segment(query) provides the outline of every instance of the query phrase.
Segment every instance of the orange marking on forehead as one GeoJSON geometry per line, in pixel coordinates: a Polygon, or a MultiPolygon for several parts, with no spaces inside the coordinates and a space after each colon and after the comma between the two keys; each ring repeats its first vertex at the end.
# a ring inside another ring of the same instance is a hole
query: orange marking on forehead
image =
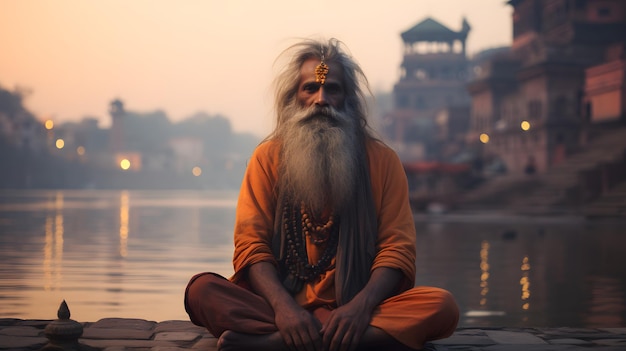
{"type": "Polygon", "coordinates": [[[315,71],[315,81],[321,84],[321,85],[325,85],[326,77],[329,71],[329,66],[323,60],[316,66],[315,71]]]}

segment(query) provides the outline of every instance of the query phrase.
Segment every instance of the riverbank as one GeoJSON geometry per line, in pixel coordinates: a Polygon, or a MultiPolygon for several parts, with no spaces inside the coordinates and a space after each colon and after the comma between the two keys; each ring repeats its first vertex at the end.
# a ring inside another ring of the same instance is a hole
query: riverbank
{"type": "MultiPolygon", "coordinates": [[[[616,351],[626,349],[626,327],[593,329],[555,328],[502,328],[460,328],[449,338],[433,342],[427,345],[426,350],[433,351],[455,350],[524,351],[557,351],[593,350],[616,351]]],[[[140,319],[116,318],[107,318],[94,322],[82,323],[83,333],[79,341],[83,348],[110,351],[174,351],[195,350],[216,351],[216,339],[204,329],[196,326],[190,322],[180,320],[157,322],[140,319]]],[[[44,328],[52,321],[48,320],[5,319],[0,319],[0,350],[24,351],[39,350],[47,344],[48,340],[44,334],[44,328]]]]}

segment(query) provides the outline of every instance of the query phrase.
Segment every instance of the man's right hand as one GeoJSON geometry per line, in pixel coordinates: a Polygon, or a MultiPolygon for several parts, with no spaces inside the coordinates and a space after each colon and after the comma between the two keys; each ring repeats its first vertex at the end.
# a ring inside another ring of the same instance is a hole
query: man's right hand
{"type": "Polygon", "coordinates": [[[290,351],[323,351],[321,331],[321,323],[309,312],[296,303],[293,297],[289,294],[280,281],[275,266],[268,262],[260,262],[252,265],[248,268],[248,277],[251,284],[256,293],[264,297],[273,308],[275,316],[275,324],[286,345],[290,351]]]}
{"type": "Polygon", "coordinates": [[[296,351],[323,351],[322,341],[322,337],[320,333],[321,324],[312,314],[295,303],[287,302],[279,308],[275,309],[275,323],[283,339],[289,350],[296,351]]]}

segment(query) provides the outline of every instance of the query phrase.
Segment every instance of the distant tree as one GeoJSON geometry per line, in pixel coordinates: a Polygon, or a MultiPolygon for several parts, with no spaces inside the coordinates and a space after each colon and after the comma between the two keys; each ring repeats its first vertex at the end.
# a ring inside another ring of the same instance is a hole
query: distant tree
{"type": "Polygon", "coordinates": [[[175,129],[175,135],[182,136],[194,137],[202,140],[204,144],[204,152],[207,157],[213,158],[231,150],[233,134],[230,122],[228,119],[220,115],[211,116],[205,112],[198,112],[178,123],[175,129]]]}
{"type": "Polygon", "coordinates": [[[26,111],[23,105],[24,90],[9,91],[0,86],[0,113],[3,113],[12,119],[20,112],[26,111]]]}
{"type": "Polygon", "coordinates": [[[261,140],[258,136],[248,133],[240,133],[234,135],[232,145],[232,150],[235,154],[240,155],[245,158],[249,157],[254,149],[257,147],[261,140]]]}
{"type": "Polygon", "coordinates": [[[129,150],[139,151],[146,154],[163,151],[167,149],[168,141],[171,137],[172,125],[168,117],[165,112],[159,110],[147,113],[127,111],[124,118],[124,129],[126,148],[129,150]]]}

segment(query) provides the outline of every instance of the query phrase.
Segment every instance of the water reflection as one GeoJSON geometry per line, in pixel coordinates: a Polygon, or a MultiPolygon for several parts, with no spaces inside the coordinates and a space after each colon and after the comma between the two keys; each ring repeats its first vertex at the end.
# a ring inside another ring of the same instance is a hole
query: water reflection
{"type": "Polygon", "coordinates": [[[129,195],[128,191],[124,190],[120,193],[120,222],[119,235],[120,239],[119,252],[121,257],[126,257],[128,253],[128,248],[129,220],[129,195]]]}
{"type": "Polygon", "coordinates": [[[480,306],[485,306],[487,303],[487,295],[489,291],[488,281],[489,277],[489,265],[488,261],[489,251],[489,245],[488,241],[484,241],[481,243],[480,258],[481,259],[480,266],[481,271],[480,280],[481,293],[480,291],[481,298],[480,301],[480,306]]]}
{"type": "Polygon", "coordinates": [[[524,310],[529,310],[530,306],[530,301],[529,303],[530,295],[530,282],[529,275],[530,267],[529,260],[528,256],[525,256],[522,261],[521,269],[522,273],[522,278],[521,276],[520,282],[522,293],[521,292],[522,308],[524,310]]]}
{"type": "Polygon", "coordinates": [[[59,289],[59,282],[62,280],[64,232],[63,217],[64,198],[62,192],[55,192],[54,198],[50,198],[54,209],[54,214],[48,214],[45,221],[44,230],[45,242],[43,260],[44,290],[48,291],[59,289]]]}
{"type": "MultiPolygon", "coordinates": [[[[93,321],[106,317],[144,318],[154,320],[187,319],[182,304],[183,290],[190,276],[201,271],[214,271],[226,276],[232,274],[232,231],[237,193],[186,192],[90,191],[34,191],[30,192],[0,192],[0,318],[55,318],[60,300],[68,300],[74,318],[81,321],[93,321]]],[[[461,326],[600,327],[624,326],[626,319],[626,243],[623,232],[624,222],[540,222],[527,220],[471,217],[456,221],[417,221],[417,284],[445,287],[453,293],[462,311],[461,326]]]]}
{"type": "Polygon", "coordinates": [[[425,220],[415,223],[418,231],[417,284],[441,286],[452,291],[462,311],[461,326],[478,326],[583,327],[593,325],[597,327],[623,326],[626,314],[624,310],[626,278],[626,238],[623,233],[625,221],[599,221],[591,222],[568,218],[558,219],[501,218],[494,216],[476,216],[442,221],[434,225],[425,220]],[[602,276],[611,278],[603,289],[594,288],[592,283],[602,276]],[[610,291],[615,292],[613,298],[609,299],[610,291]]]}

